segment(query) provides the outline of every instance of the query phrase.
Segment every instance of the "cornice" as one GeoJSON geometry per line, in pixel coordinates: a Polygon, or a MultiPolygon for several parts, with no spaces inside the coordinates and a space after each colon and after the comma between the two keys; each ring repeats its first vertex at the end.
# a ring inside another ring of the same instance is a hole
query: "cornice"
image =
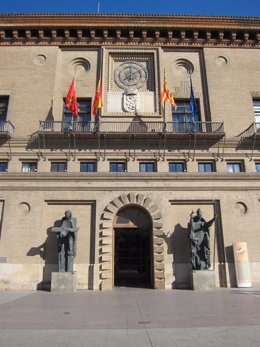
{"type": "Polygon", "coordinates": [[[84,182],[88,184],[89,181],[94,182],[100,182],[98,181],[109,182],[117,181],[126,182],[153,182],[158,181],[164,185],[165,181],[171,182],[191,182],[189,183],[200,181],[205,183],[216,182],[245,182],[254,181],[258,183],[260,182],[260,173],[246,173],[248,172],[230,173],[215,172],[207,173],[191,173],[187,172],[183,173],[160,173],[156,172],[148,174],[146,173],[130,173],[126,172],[122,173],[99,173],[101,172],[89,173],[86,172],[82,173],[68,173],[70,172],[60,173],[44,172],[46,173],[36,172],[38,173],[0,173],[0,181],[19,182],[19,181],[30,182],[36,181],[34,182],[45,181],[50,182],[75,181],[73,180],[84,182]]]}
{"type": "Polygon", "coordinates": [[[117,45],[121,46],[136,45],[144,46],[189,47],[229,47],[260,48],[260,17],[234,17],[167,15],[141,15],[127,14],[123,15],[93,14],[13,14],[5,15],[1,14],[0,19],[0,45],[19,45],[86,46],[117,45]]]}
{"type": "Polygon", "coordinates": [[[230,27],[259,27],[260,23],[260,17],[248,17],[244,16],[240,17],[234,16],[207,16],[199,15],[195,16],[189,15],[160,15],[138,14],[48,14],[41,13],[37,14],[0,14],[0,22],[4,24],[17,25],[23,25],[28,26],[33,24],[36,25],[48,25],[52,22],[52,25],[64,25],[68,24],[72,25],[90,25],[94,23],[98,25],[117,25],[129,23],[134,26],[141,26],[149,24],[153,26],[159,24],[163,26],[174,25],[189,25],[192,27],[197,24],[203,27],[213,27],[211,26],[230,27]]]}

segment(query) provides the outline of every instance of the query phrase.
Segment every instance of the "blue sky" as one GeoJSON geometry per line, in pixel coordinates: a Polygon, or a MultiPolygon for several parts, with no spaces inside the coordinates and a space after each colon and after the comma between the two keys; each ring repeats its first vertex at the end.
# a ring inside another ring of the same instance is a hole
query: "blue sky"
{"type": "Polygon", "coordinates": [[[0,7],[0,13],[98,13],[98,4],[99,2],[100,13],[105,14],[125,14],[129,13],[144,14],[176,14],[199,15],[232,16],[253,16],[260,17],[260,0],[173,0],[164,1],[158,0],[40,0],[1,0],[0,7]]]}

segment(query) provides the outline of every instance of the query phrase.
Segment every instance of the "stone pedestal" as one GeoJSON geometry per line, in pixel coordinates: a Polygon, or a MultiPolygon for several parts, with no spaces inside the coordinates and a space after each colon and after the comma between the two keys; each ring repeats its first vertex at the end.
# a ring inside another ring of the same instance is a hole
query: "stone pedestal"
{"type": "Polygon", "coordinates": [[[62,292],[71,292],[76,291],[76,272],[52,272],[51,281],[51,291],[62,292]]]}
{"type": "Polygon", "coordinates": [[[211,270],[193,270],[190,272],[191,284],[191,289],[196,290],[216,289],[215,275],[215,271],[211,270]]]}

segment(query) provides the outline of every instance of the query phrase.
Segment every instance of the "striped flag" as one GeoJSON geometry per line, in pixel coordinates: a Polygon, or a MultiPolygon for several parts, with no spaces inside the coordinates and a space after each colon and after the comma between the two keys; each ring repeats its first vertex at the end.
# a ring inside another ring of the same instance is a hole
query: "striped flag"
{"type": "Polygon", "coordinates": [[[102,84],[101,80],[99,80],[97,89],[94,100],[92,107],[92,112],[94,116],[97,116],[98,112],[98,110],[102,108],[103,107],[102,98],[102,84]]]}
{"type": "Polygon", "coordinates": [[[167,87],[166,77],[165,79],[164,77],[164,83],[162,92],[160,98],[160,102],[167,102],[171,104],[174,108],[175,110],[177,109],[177,105],[173,97],[167,87]]]}

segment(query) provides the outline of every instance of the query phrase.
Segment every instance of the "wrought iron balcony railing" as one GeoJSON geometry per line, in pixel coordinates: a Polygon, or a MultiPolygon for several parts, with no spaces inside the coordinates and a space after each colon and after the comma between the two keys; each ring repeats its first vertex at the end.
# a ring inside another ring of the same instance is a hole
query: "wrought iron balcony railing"
{"type": "Polygon", "coordinates": [[[200,133],[209,134],[224,134],[224,127],[223,122],[151,122],[140,121],[124,122],[118,122],[100,121],[99,123],[91,122],[65,122],[41,121],[40,123],[39,132],[46,133],[96,133],[105,133],[110,134],[114,133],[129,134],[144,134],[173,133],[171,134],[179,133],[190,134],[188,133],[202,134],[200,133]]]}
{"type": "Polygon", "coordinates": [[[166,122],[166,131],[169,133],[195,133],[199,134],[200,133],[209,133],[220,134],[224,133],[224,126],[223,122],[208,122],[210,121],[204,122],[198,121],[196,122],[166,122]]]}
{"type": "Polygon", "coordinates": [[[255,135],[259,134],[260,136],[260,123],[255,123],[257,122],[253,123],[244,131],[237,136],[241,136],[243,138],[248,138],[254,135],[255,135]]]}
{"type": "Polygon", "coordinates": [[[14,126],[10,123],[12,122],[6,121],[1,121],[0,124],[0,135],[3,134],[9,137],[13,137],[14,133],[14,126]]]}

